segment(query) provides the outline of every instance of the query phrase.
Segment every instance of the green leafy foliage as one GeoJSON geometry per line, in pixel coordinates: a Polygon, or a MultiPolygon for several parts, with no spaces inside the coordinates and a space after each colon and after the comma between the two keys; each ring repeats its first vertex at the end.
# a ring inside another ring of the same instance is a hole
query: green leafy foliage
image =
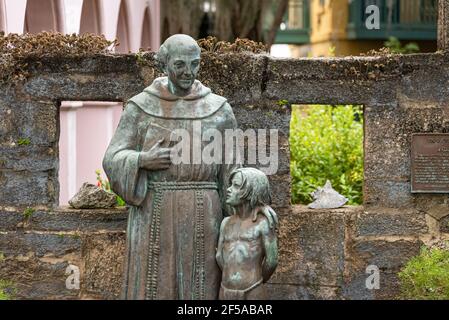
{"type": "Polygon", "coordinates": [[[18,140],[18,145],[21,146],[25,146],[30,144],[31,143],[30,139],[26,138],[22,138],[18,140]]]}
{"type": "Polygon", "coordinates": [[[449,299],[449,250],[441,248],[433,248],[423,247],[419,255],[412,258],[408,262],[404,267],[399,274],[401,293],[401,298],[413,300],[445,300],[449,299]]]}
{"type": "Polygon", "coordinates": [[[389,49],[391,53],[400,54],[408,54],[417,53],[421,50],[420,49],[418,44],[413,42],[407,43],[406,45],[402,45],[400,41],[395,37],[389,37],[388,41],[384,42],[385,47],[389,49]]]}
{"type": "Polygon", "coordinates": [[[362,203],[363,168],[363,110],[361,106],[346,106],[342,105],[334,106],[316,105],[312,106],[293,106],[290,136],[292,187],[292,202],[296,204],[300,203],[307,204],[312,201],[311,192],[325,184],[326,180],[330,180],[334,189],[349,199],[348,204],[355,205],[362,203]]]}
{"type": "MultiPolygon", "coordinates": [[[[97,170],[96,169],[95,174],[96,172],[97,186],[107,191],[115,194],[111,189],[109,181],[106,179],[102,179],[101,174],[101,170],[97,170]]],[[[116,205],[119,207],[127,206],[124,200],[118,195],[116,195],[116,205]]]]}
{"type": "Polygon", "coordinates": [[[15,289],[12,283],[12,282],[0,279],[0,300],[10,300],[14,299],[15,291],[15,289]]]}
{"type": "Polygon", "coordinates": [[[23,212],[23,217],[26,219],[30,219],[35,211],[35,209],[33,208],[27,207],[29,208],[26,208],[23,212]]]}
{"type": "Polygon", "coordinates": [[[283,100],[278,100],[277,103],[277,105],[282,107],[284,106],[288,106],[290,105],[288,100],[282,99],[283,100]]]}

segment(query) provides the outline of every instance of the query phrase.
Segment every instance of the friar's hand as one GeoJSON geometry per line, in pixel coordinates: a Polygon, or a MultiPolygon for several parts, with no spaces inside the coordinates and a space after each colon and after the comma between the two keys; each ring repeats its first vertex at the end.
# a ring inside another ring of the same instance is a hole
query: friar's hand
{"type": "Polygon", "coordinates": [[[277,229],[279,224],[278,218],[276,213],[269,205],[265,205],[263,206],[259,206],[254,209],[253,214],[253,221],[257,221],[257,214],[261,213],[262,214],[267,218],[270,228],[271,229],[277,229]]]}
{"type": "Polygon", "coordinates": [[[160,139],[156,144],[152,146],[150,150],[141,152],[139,158],[139,167],[145,169],[154,171],[159,170],[163,170],[168,169],[171,164],[170,154],[172,149],[170,148],[164,148],[160,146],[164,139],[160,139]]]}

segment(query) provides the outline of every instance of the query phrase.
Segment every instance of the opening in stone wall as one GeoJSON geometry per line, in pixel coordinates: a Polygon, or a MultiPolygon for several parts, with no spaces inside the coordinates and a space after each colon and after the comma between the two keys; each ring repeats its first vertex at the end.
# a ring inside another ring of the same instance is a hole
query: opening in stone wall
{"type": "Polygon", "coordinates": [[[364,124],[363,107],[358,105],[338,105],[334,106],[324,105],[293,105],[290,132],[290,146],[292,189],[292,203],[306,205],[312,203],[316,197],[321,197],[324,193],[316,192],[315,197],[311,194],[320,187],[324,187],[329,180],[333,189],[348,199],[346,205],[361,205],[363,201],[363,158],[364,124]]]}
{"type": "Polygon", "coordinates": [[[62,206],[68,205],[68,201],[76,194],[85,181],[92,184],[97,184],[97,171],[102,179],[106,178],[102,168],[102,159],[111,139],[118,125],[123,107],[123,103],[113,102],[83,102],[65,101],[61,103],[60,112],[59,164],[59,205],[62,206]]]}

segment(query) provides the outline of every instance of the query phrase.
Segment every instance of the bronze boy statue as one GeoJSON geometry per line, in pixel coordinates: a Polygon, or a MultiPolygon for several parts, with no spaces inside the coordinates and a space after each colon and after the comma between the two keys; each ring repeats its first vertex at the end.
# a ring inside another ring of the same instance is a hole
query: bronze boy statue
{"type": "Polygon", "coordinates": [[[222,270],[222,278],[219,299],[224,300],[241,300],[266,299],[266,292],[262,283],[268,281],[277,266],[278,260],[276,229],[278,223],[276,213],[268,206],[271,202],[270,189],[268,179],[264,173],[254,168],[240,168],[233,171],[230,176],[230,186],[227,190],[227,196],[226,203],[233,208],[234,214],[224,219],[221,224],[219,240],[216,257],[218,264],[222,270]]]}

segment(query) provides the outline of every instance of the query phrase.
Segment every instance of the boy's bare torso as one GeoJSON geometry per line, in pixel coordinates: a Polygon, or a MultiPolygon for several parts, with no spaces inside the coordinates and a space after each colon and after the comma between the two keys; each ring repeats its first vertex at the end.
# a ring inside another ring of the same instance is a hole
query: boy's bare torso
{"type": "Polygon", "coordinates": [[[252,221],[251,217],[243,219],[236,215],[229,217],[224,228],[223,249],[222,250],[224,261],[232,261],[232,263],[228,263],[224,265],[222,279],[222,285],[229,289],[240,290],[244,290],[250,287],[262,279],[262,263],[264,256],[264,249],[262,237],[263,228],[268,226],[265,216],[259,215],[256,221],[252,221]]]}

